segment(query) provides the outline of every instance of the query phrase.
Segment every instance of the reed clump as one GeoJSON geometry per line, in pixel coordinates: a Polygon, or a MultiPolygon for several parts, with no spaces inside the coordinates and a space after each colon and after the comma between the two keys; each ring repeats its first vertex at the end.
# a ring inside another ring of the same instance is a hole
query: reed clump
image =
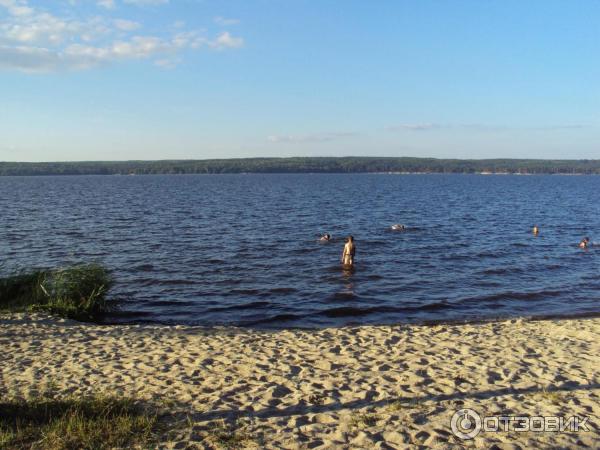
{"type": "Polygon", "coordinates": [[[18,274],[0,279],[0,311],[44,311],[64,317],[79,320],[96,322],[101,320],[104,314],[114,309],[114,303],[107,300],[106,295],[112,284],[112,279],[108,270],[99,264],[87,264],[67,268],[50,270],[38,270],[27,273],[18,274]]]}

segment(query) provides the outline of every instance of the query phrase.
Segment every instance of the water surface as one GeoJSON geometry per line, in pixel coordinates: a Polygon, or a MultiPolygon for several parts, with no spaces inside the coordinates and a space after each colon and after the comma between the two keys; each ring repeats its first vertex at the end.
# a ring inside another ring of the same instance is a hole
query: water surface
{"type": "Polygon", "coordinates": [[[60,266],[97,260],[112,269],[117,283],[110,295],[122,301],[121,311],[109,319],[114,322],[149,321],[208,325],[223,324],[265,327],[315,327],[362,324],[491,319],[501,317],[586,315],[600,312],[600,246],[582,252],[576,245],[584,235],[600,242],[600,176],[529,176],[322,174],[277,175],[0,177],[0,269],[4,274],[27,268],[60,266]],[[345,236],[352,233],[357,243],[357,268],[351,273],[341,269],[339,262],[345,236]],[[317,242],[318,234],[330,232],[335,240],[325,244],[317,242]],[[409,228],[404,232],[391,232],[389,226],[401,222],[409,228]],[[542,229],[538,238],[529,232],[533,223],[542,229]]]}

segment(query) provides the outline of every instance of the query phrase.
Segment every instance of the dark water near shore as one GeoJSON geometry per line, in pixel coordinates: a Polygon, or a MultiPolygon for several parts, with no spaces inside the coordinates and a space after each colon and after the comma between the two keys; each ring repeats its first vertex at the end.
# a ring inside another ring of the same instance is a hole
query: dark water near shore
{"type": "Polygon", "coordinates": [[[168,323],[231,324],[263,327],[315,327],[359,324],[488,319],[501,317],[582,315],[600,313],[600,245],[583,251],[576,247],[583,235],[600,242],[600,177],[436,175],[302,175],[268,175],[20,177],[0,177],[0,271],[7,274],[16,270],[97,261],[112,269],[117,283],[110,295],[122,301],[122,310],[110,320],[117,322],[159,321],[168,323]],[[353,233],[357,243],[357,266],[353,273],[342,271],[339,261],[345,234],[353,233]],[[323,244],[316,241],[320,232],[332,232],[335,242],[323,244]],[[390,232],[391,223],[407,224],[407,232],[390,232]],[[541,234],[534,238],[529,229],[535,223],[540,226],[541,234]]]}

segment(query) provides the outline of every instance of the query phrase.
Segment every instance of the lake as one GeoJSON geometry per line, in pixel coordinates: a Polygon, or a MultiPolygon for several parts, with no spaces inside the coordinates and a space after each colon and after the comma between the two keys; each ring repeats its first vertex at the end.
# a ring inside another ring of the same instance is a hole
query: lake
{"type": "Polygon", "coordinates": [[[220,324],[272,328],[483,320],[511,317],[594,315],[600,312],[600,244],[583,251],[576,246],[584,235],[600,242],[600,176],[501,176],[467,175],[329,174],[247,175],[0,177],[0,270],[3,274],[39,267],[65,266],[83,262],[100,262],[112,270],[116,283],[109,296],[121,301],[121,308],[108,321],[212,325],[220,324]],[[346,235],[353,234],[357,248],[355,271],[344,271],[339,262],[346,235]],[[333,242],[318,243],[320,233],[332,233],[333,242]],[[393,223],[406,224],[404,233],[389,230],[393,223]],[[530,232],[534,223],[540,227],[539,237],[530,232]]]}

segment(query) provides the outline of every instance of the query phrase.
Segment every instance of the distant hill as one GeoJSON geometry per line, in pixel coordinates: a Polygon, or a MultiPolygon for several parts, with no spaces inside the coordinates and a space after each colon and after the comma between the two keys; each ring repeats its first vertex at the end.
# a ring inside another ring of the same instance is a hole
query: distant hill
{"type": "Polygon", "coordinates": [[[293,157],[291,158],[256,158],[234,159],[138,161],[58,162],[27,163],[21,162],[0,162],[0,176],[69,175],[187,174],[254,173],[376,173],[399,172],[422,173],[507,173],[534,174],[600,174],[600,160],[549,160],[503,159],[469,160],[397,157],[293,157]]]}

